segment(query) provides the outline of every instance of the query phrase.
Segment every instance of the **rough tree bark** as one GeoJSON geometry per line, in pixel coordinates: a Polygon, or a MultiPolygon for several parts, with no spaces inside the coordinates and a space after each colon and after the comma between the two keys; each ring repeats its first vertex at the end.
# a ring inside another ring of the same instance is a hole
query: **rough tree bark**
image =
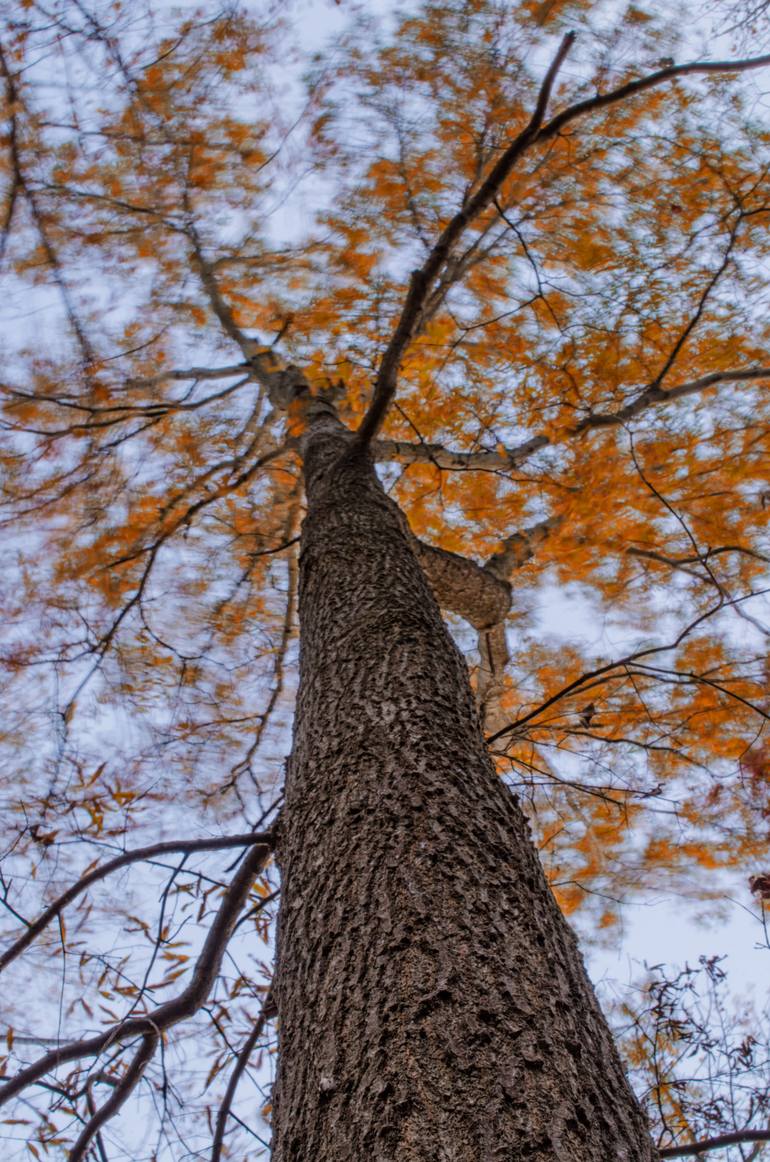
{"type": "Polygon", "coordinates": [[[275,1162],[476,1162],[528,1159],[534,1162],[650,1162],[656,1155],[587,978],[576,941],[552,898],[517,802],[496,777],[484,746],[464,661],[446,631],[402,514],[380,487],[368,455],[331,413],[317,410],[304,441],[308,514],[303,528],[300,583],[301,673],[293,751],[288,767],[279,852],[283,879],[276,994],[280,1018],[280,1061],[274,1108],[275,1162]]]}

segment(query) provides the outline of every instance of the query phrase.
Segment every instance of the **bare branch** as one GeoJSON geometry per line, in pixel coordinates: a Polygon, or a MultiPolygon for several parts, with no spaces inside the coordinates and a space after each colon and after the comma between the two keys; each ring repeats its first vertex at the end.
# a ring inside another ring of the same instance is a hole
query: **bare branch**
{"type": "Polygon", "coordinates": [[[536,436],[515,447],[465,451],[448,449],[439,444],[422,441],[418,443],[388,439],[377,440],[373,445],[374,454],[378,460],[395,459],[405,463],[428,462],[441,469],[454,470],[504,470],[515,468],[536,452],[550,444],[550,439],[545,436],[536,436]]]}
{"type": "Polygon", "coordinates": [[[9,70],[4,55],[0,49],[0,67],[6,82],[6,92],[11,112],[11,128],[9,143],[12,153],[13,179],[10,204],[6,216],[3,243],[3,248],[18,194],[22,194],[26,201],[53,279],[60,293],[65,312],[80,350],[84,368],[89,368],[95,360],[94,351],[77,313],[69,287],[63,275],[57,254],[51,241],[46,220],[39,206],[38,201],[25,176],[18,143],[17,110],[21,107],[22,99],[16,79],[9,70]]]}
{"type": "Polygon", "coordinates": [[[266,832],[197,840],[170,840],[125,852],[85,874],[50,905],[0,957],[0,972],[20,955],[34,940],[66,907],[91,886],[116,871],[132,863],[151,859],[159,855],[175,852],[191,854],[197,851],[210,851],[257,845],[271,849],[275,839],[271,832],[266,832]]]}
{"type": "Polygon", "coordinates": [[[724,1148],[731,1145],[737,1145],[745,1143],[770,1141],[770,1130],[744,1130],[728,1133],[686,1145],[660,1148],[658,1152],[661,1158],[667,1158],[682,1157],[704,1153],[711,1150],[724,1148]]]}
{"type": "MultiPolygon", "coordinates": [[[[736,604],[738,600],[726,601],[720,596],[719,602],[705,611],[682,629],[672,642],[658,646],[649,647],[629,654],[624,657],[586,672],[567,684],[537,707],[486,738],[486,743],[490,745],[504,735],[516,731],[566,696],[574,693],[600,678],[610,675],[614,671],[628,669],[632,664],[644,673],[663,672],[641,660],[674,650],[702,623],[724,608],[736,604]]],[[[670,671],[676,680],[692,681],[713,687],[750,709],[770,722],[770,715],[760,706],[747,700],[719,683],[688,671],[670,671]]]]}
{"type": "Polygon", "coordinates": [[[269,992],[251,1032],[240,1050],[218,1112],[212,1147],[211,1162],[220,1162],[225,1131],[232,1104],[238,1085],[256,1045],[263,1032],[269,1016],[272,999],[269,992]]]}
{"type": "Polygon", "coordinates": [[[629,82],[605,94],[599,94],[570,106],[556,115],[543,127],[538,135],[539,140],[546,140],[558,135],[565,126],[577,118],[625,100],[651,88],[683,76],[748,71],[770,65],[770,54],[731,61],[700,61],[668,66],[646,76],[629,82]]]}
{"type": "Polygon", "coordinates": [[[566,125],[577,118],[627,99],[650,88],[685,75],[746,71],[770,64],[770,55],[738,61],[700,62],[671,66],[628,83],[606,94],[601,94],[570,106],[543,125],[547,105],[557,74],[575,39],[575,34],[571,32],[565,36],[541,86],[535,110],[528,124],[503,154],[476,191],[446,226],[423,265],[412,273],[403,307],[390,341],[383,355],[375,382],[370,406],[357,432],[357,440],[362,445],[370,442],[380,427],[395,393],[398,371],[403,357],[420,324],[422,313],[432,287],[450,257],[453,248],[470,223],[493,202],[500,188],[522,155],[534,144],[557,136],[566,125]]]}
{"type": "Polygon", "coordinates": [[[79,1136],[68,1156],[68,1162],[82,1162],[86,1157],[90,1143],[107,1121],[118,1112],[140,1080],[147,1066],[153,1057],[160,1038],[159,1033],[153,1030],[144,1035],[140,1048],[131,1064],[107,1101],[90,1119],[79,1136]]]}
{"type": "Polygon", "coordinates": [[[229,938],[247,899],[254,879],[263,868],[272,849],[265,845],[256,845],[248,854],[226,891],[195,965],[190,982],[177,997],[161,1005],[150,1014],[132,1017],[117,1023],[98,1035],[63,1044],[47,1053],[0,1087],[0,1105],[60,1065],[85,1058],[97,1057],[108,1046],[137,1036],[163,1032],[173,1025],[194,1015],[204,1003],[216,979],[229,938]]]}
{"type": "Polygon", "coordinates": [[[211,308],[226,334],[238,345],[255,377],[266,389],[274,406],[286,410],[293,400],[302,395],[309,395],[309,384],[298,367],[283,364],[272,349],[259,343],[243,332],[236,322],[232,311],[221,294],[212,266],[206,259],[195,227],[190,223],[186,232],[191,244],[193,260],[211,308]]]}
{"type": "MultiPolygon", "coordinates": [[[[544,435],[537,435],[510,449],[500,446],[496,449],[464,450],[449,449],[440,444],[423,441],[417,443],[391,439],[377,440],[373,445],[374,456],[381,460],[393,459],[405,463],[430,462],[442,470],[476,471],[504,471],[516,468],[537,452],[551,445],[551,439],[544,435]]],[[[590,430],[613,426],[621,426],[651,406],[662,405],[696,394],[720,383],[747,382],[770,379],[770,367],[731,369],[710,373],[667,389],[654,382],[644,388],[626,404],[615,412],[591,413],[577,425],[565,431],[565,436],[578,436],[590,430]]]]}
{"type": "Polygon", "coordinates": [[[667,403],[697,393],[722,382],[745,382],[770,378],[770,368],[763,368],[736,369],[710,373],[697,379],[665,389],[656,381],[647,386],[633,399],[618,411],[610,413],[592,413],[573,430],[574,435],[589,429],[610,426],[621,425],[639,414],[651,405],[667,403]]]}
{"type": "Polygon", "coordinates": [[[4,76],[9,119],[8,142],[12,169],[3,222],[0,232],[0,262],[4,259],[19,193],[22,189],[23,183],[19,160],[17,105],[17,92],[15,78],[8,68],[2,46],[0,44],[0,69],[4,76]]]}

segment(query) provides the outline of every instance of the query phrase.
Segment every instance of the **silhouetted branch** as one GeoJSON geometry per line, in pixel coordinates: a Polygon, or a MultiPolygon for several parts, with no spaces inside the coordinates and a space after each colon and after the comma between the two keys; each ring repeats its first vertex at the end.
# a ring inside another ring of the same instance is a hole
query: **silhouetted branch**
{"type": "Polygon", "coordinates": [[[216,979],[229,938],[250,892],[253,882],[269,858],[271,847],[261,844],[255,846],[247,856],[225,892],[196,963],[189,984],[177,997],[161,1005],[150,1014],[134,1017],[118,1022],[98,1035],[67,1043],[50,1051],[0,1087],[0,1105],[59,1066],[74,1061],[97,1056],[110,1045],[138,1036],[162,1032],[175,1024],[192,1016],[203,1005],[216,979]]]}
{"type": "Polygon", "coordinates": [[[663,670],[641,660],[674,650],[701,624],[720,610],[738,603],[742,598],[725,601],[720,597],[719,603],[711,607],[684,628],[672,642],[635,651],[618,660],[585,672],[548,698],[537,707],[486,738],[488,746],[504,735],[516,731],[566,696],[576,692],[597,679],[610,675],[613,671],[626,670],[633,665],[639,672],[648,675],[669,675],[671,681],[692,682],[709,686],[746,707],[770,722],[770,715],[760,706],[744,698],[721,683],[689,671],[663,670]]]}
{"type": "Polygon", "coordinates": [[[86,1157],[90,1143],[107,1121],[118,1112],[140,1080],[147,1066],[153,1057],[160,1038],[159,1033],[152,1030],[143,1037],[140,1048],[123,1077],[115,1087],[110,1097],[105,1103],[89,1120],[80,1134],[68,1156],[68,1162],[82,1162],[86,1157]]]}
{"type": "Polygon", "coordinates": [[[368,444],[377,433],[395,393],[398,371],[403,357],[420,324],[422,312],[434,283],[449,259],[453,248],[469,224],[493,202],[502,184],[510,174],[520,157],[534,144],[555,137],[574,119],[627,99],[639,93],[680,76],[721,72],[740,72],[770,65],[770,55],[738,61],[700,62],[671,66],[628,83],[606,94],[600,94],[570,106],[543,125],[547,105],[556,76],[575,39],[575,33],[570,32],[564,38],[541,86],[535,110],[528,124],[503,154],[479,187],[447,225],[422,266],[412,272],[404,305],[389,343],[383,355],[375,382],[370,406],[357,432],[357,441],[363,445],[368,444]]]}
{"type": "MultiPolygon", "coordinates": [[[[405,463],[428,462],[443,470],[474,471],[506,471],[518,467],[538,451],[552,445],[552,440],[544,435],[537,435],[511,448],[499,446],[494,449],[459,450],[447,448],[440,444],[426,441],[417,443],[393,439],[378,439],[373,445],[373,453],[380,460],[394,459],[405,463]]],[[[656,382],[642,389],[626,405],[611,413],[592,412],[573,428],[565,429],[565,437],[580,435],[590,430],[622,425],[651,406],[662,405],[696,394],[720,383],[747,382],[770,379],[770,367],[761,367],[713,372],[670,388],[663,388],[656,382]]]]}
{"type": "Polygon", "coordinates": [[[575,33],[571,32],[565,35],[541,85],[534,112],[527,125],[504,152],[477,190],[454,216],[442,232],[422,266],[412,272],[406,297],[400,316],[381,361],[374,385],[371,403],[357,432],[357,444],[367,445],[379,429],[395,393],[398,371],[403,357],[419,326],[423,310],[436,278],[440,275],[456,244],[466,229],[492,201],[519,159],[538,138],[555,79],[575,39],[575,33]]]}
{"type": "Polygon", "coordinates": [[[717,73],[748,71],[770,65],[770,53],[758,57],[721,61],[700,61],[668,66],[644,77],[628,82],[605,94],[598,94],[570,106],[553,117],[541,130],[538,136],[540,140],[546,140],[555,136],[568,124],[577,118],[618,103],[656,86],[686,75],[705,75],[717,73]]]}
{"type": "Polygon", "coordinates": [[[211,1162],[220,1162],[222,1148],[226,1126],[233,1100],[240,1080],[248,1064],[249,1060],[269,1018],[270,994],[268,994],[252,1030],[239,1052],[222,1101],[218,1112],[212,1146],[211,1162]]]}
{"type": "Polygon", "coordinates": [[[660,1158],[667,1158],[682,1157],[701,1154],[712,1150],[745,1143],[770,1141],[770,1130],[745,1130],[728,1133],[699,1141],[688,1145],[660,1148],[659,1152],[660,1158]]]}
{"type": "Polygon", "coordinates": [[[74,884],[57,898],[0,957],[0,972],[20,955],[34,940],[66,907],[91,886],[116,871],[132,863],[151,859],[159,855],[178,852],[188,854],[200,851],[210,851],[257,845],[272,849],[273,837],[272,832],[265,832],[196,840],[171,840],[128,851],[86,873],[74,884]]]}

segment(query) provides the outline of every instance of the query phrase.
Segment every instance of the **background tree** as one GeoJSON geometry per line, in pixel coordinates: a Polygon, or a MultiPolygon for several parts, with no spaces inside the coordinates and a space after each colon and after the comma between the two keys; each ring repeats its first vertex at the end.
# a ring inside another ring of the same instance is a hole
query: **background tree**
{"type": "MultiPolygon", "coordinates": [[[[308,87],[299,86],[296,41],[268,3],[181,18],[160,7],[31,3],[7,13],[2,60],[5,100],[3,251],[11,316],[4,359],[4,740],[7,783],[2,893],[9,916],[7,1073],[23,1104],[10,1115],[32,1153],[223,1156],[258,1152],[260,1127],[232,1103],[274,1013],[268,966],[255,966],[255,936],[266,940],[278,884],[271,866],[296,656],[299,525],[305,505],[303,461],[313,434],[371,449],[385,488],[409,520],[408,535],[370,473],[351,483],[390,523],[410,585],[424,574],[470,659],[475,697],[502,780],[519,792],[559,906],[609,930],[630,892],[676,883],[708,897],[724,868],[757,872],[766,848],[767,629],[762,620],[770,505],[765,304],[768,134],[751,80],[766,60],[711,64],[706,46],[679,44],[663,10],[634,5],[611,16],[589,4],[498,4],[480,0],[417,6],[380,26],[348,5],[349,30],[324,59],[304,59],[308,87]],[[565,644],[540,613],[548,589],[579,600],[588,640],[565,644]],[[159,1112],[153,1140],[108,1121],[129,1095],[159,1112]],[[43,1003],[43,1030],[28,1013],[28,980],[43,1003]]],[[[284,854],[304,852],[330,904],[350,833],[328,827],[321,848],[306,846],[298,802],[283,822],[284,854]]],[[[327,692],[319,685],[296,737],[330,745],[339,720],[314,736],[327,692]]],[[[341,1101],[333,1074],[319,1075],[315,1106],[341,1101]]],[[[480,880],[482,863],[459,864],[469,885],[480,880]]],[[[502,850],[490,847],[488,876],[504,866],[502,850]]],[[[423,800],[407,805],[414,818],[431,817],[423,800]]],[[[483,916],[484,885],[466,903],[483,916]]],[[[427,990],[432,1022],[443,997],[427,990]]]]}

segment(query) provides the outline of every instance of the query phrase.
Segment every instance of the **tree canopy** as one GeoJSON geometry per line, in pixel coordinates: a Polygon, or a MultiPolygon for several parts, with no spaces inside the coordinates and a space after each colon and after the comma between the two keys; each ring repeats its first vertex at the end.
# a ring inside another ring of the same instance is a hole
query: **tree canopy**
{"type": "MultiPolygon", "coordinates": [[[[389,6],[246,2],[213,12],[113,0],[28,0],[6,8],[2,44],[1,252],[4,269],[2,408],[2,811],[8,1077],[65,1041],[81,1047],[11,1115],[36,1158],[75,1144],[94,1115],[98,1080],[158,1113],[152,1138],[104,1130],[131,1157],[209,1157],[212,1137],[240,1158],[266,1127],[227,1119],[238,1083],[269,1022],[269,938],[278,882],[269,860],[296,682],[298,535],[303,509],[296,382],[371,441],[383,481],[407,517],[425,571],[467,656],[499,775],[522,797],[558,904],[589,932],[612,931],[629,897],[666,886],[706,899],[764,869],[768,830],[770,424],[767,235],[770,213],[770,126],[765,105],[770,56],[737,55],[728,38],[659,4],[466,0],[389,6]],[[162,1057],[128,1065],[113,1029],[157,1010],[170,1030],[162,1057]],[[303,21],[333,19],[338,33],[323,52],[303,21]]],[[[663,1147],[687,1142],[704,1126],[693,1105],[659,1127],[663,1147]]]]}

